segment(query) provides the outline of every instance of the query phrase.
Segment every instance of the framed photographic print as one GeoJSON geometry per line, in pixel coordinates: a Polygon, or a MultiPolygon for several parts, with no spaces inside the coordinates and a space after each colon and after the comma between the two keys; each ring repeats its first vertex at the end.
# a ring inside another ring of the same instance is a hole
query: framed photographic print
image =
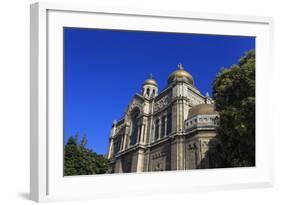
{"type": "Polygon", "coordinates": [[[30,142],[31,178],[30,196],[32,200],[41,201],[64,200],[179,192],[259,187],[268,187],[273,185],[272,138],[270,126],[271,113],[265,107],[271,106],[266,94],[270,86],[270,73],[272,58],[272,19],[268,17],[260,17],[197,13],[181,11],[164,11],[112,8],[97,8],[93,5],[48,3],[31,4],[31,138],[30,142]]]}

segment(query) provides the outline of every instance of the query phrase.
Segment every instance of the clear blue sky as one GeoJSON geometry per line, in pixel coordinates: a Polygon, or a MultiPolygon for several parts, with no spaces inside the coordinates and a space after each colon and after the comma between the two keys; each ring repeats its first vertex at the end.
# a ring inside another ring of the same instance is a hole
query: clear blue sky
{"type": "Polygon", "coordinates": [[[124,113],[128,104],[136,92],[140,92],[141,86],[144,80],[146,80],[151,72],[159,85],[160,91],[165,88],[169,74],[175,70],[178,63],[182,63],[187,71],[192,74],[195,82],[195,86],[204,94],[208,91],[211,96],[212,90],[211,85],[216,75],[222,67],[228,67],[236,63],[239,58],[247,51],[255,48],[255,37],[249,37],[189,34],[132,31],[106,30],[71,28],[64,28],[64,143],[72,135],[79,133],[80,137],[84,134],[87,135],[88,141],[87,146],[96,152],[102,154],[106,154],[111,126],[114,119],[120,119],[124,113]]]}

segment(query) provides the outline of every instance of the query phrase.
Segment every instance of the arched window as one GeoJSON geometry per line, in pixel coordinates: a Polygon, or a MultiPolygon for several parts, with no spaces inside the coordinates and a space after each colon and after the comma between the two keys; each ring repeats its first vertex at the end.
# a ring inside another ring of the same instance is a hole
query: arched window
{"type": "Polygon", "coordinates": [[[172,129],[172,114],[170,113],[168,113],[167,118],[167,126],[166,135],[169,135],[171,133],[172,129]]]}
{"type": "Polygon", "coordinates": [[[159,137],[159,120],[158,118],[155,122],[155,136],[154,137],[156,141],[159,137]]]}
{"type": "Polygon", "coordinates": [[[115,155],[118,151],[117,150],[117,143],[118,142],[114,141],[113,146],[113,152],[115,155]]]}
{"type": "Polygon", "coordinates": [[[150,90],[151,89],[147,88],[146,93],[149,97],[150,94],[150,90]]]}
{"type": "Polygon", "coordinates": [[[130,138],[130,145],[132,145],[136,144],[137,140],[138,132],[138,120],[139,114],[140,112],[138,108],[136,108],[132,113],[131,117],[132,121],[131,135],[130,138]]]}
{"type": "Polygon", "coordinates": [[[154,97],[155,95],[155,89],[153,89],[152,94],[154,97]]]}

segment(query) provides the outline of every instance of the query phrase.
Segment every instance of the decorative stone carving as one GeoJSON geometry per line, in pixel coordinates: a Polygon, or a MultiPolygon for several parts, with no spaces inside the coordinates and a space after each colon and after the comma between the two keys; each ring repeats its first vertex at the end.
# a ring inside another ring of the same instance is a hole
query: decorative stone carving
{"type": "Polygon", "coordinates": [[[217,123],[215,119],[218,118],[218,114],[209,114],[205,115],[199,115],[191,118],[185,121],[185,130],[188,131],[192,129],[199,128],[207,127],[210,128],[215,128],[217,127],[217,123]]]}
{"type": "Polygon", "coordinates": [[[154,171],[164,171],[166,168],[166,158],[167,152],[165,151],[161,151],[154,153],[151,157],[151,167],[152,165],[151,170],[154,171]]]}
{"type": "Polygon", "coordinates": [[[152,155],[151,158],[154,159],[162,158],[162,157],[166,156],[167,152],[165,151],[162,151],[158,152],[152,155]]]}
{"type": "Polygon", "coordinates": [[[169,104],[171,100],[170,101],[170,97],[171,96],[167,95],[165,96],[159,100],[154,104],[154,111],[157,111],[164,107],[165,107],[169,104]]]}

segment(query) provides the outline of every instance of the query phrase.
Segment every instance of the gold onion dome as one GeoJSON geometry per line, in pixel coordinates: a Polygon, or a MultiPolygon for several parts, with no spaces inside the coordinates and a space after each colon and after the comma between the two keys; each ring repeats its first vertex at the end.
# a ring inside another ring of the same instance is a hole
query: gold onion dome
{"type": "Polygon", "coordinates": [[[189,84],[194,85],[193,76],[192,78],[191,74],[184,70],[184,66],[183,68],[182,64],[179,64],[178,66],[178,70],[175,71],[169,76],[168,81],[169,85],[175,78],[185,78],[189,84]]]}
{"type": "Polygon", "coordinates": [[[214,114],[216,114],[219,112],[215,111],[215,106],[212,104],[200,104],[198,105],[197,105],[193,107],[189,110],[189,116],[188,116],[189,118],[196,115],[214,114]]]}
{"type": "Polygon", "coordinates": [[[157,83],[153,78],[151,73],[149,79],[145,80],[143,84],[144,85],[152,85],[158,87],[158,84],[157,83]]]}

